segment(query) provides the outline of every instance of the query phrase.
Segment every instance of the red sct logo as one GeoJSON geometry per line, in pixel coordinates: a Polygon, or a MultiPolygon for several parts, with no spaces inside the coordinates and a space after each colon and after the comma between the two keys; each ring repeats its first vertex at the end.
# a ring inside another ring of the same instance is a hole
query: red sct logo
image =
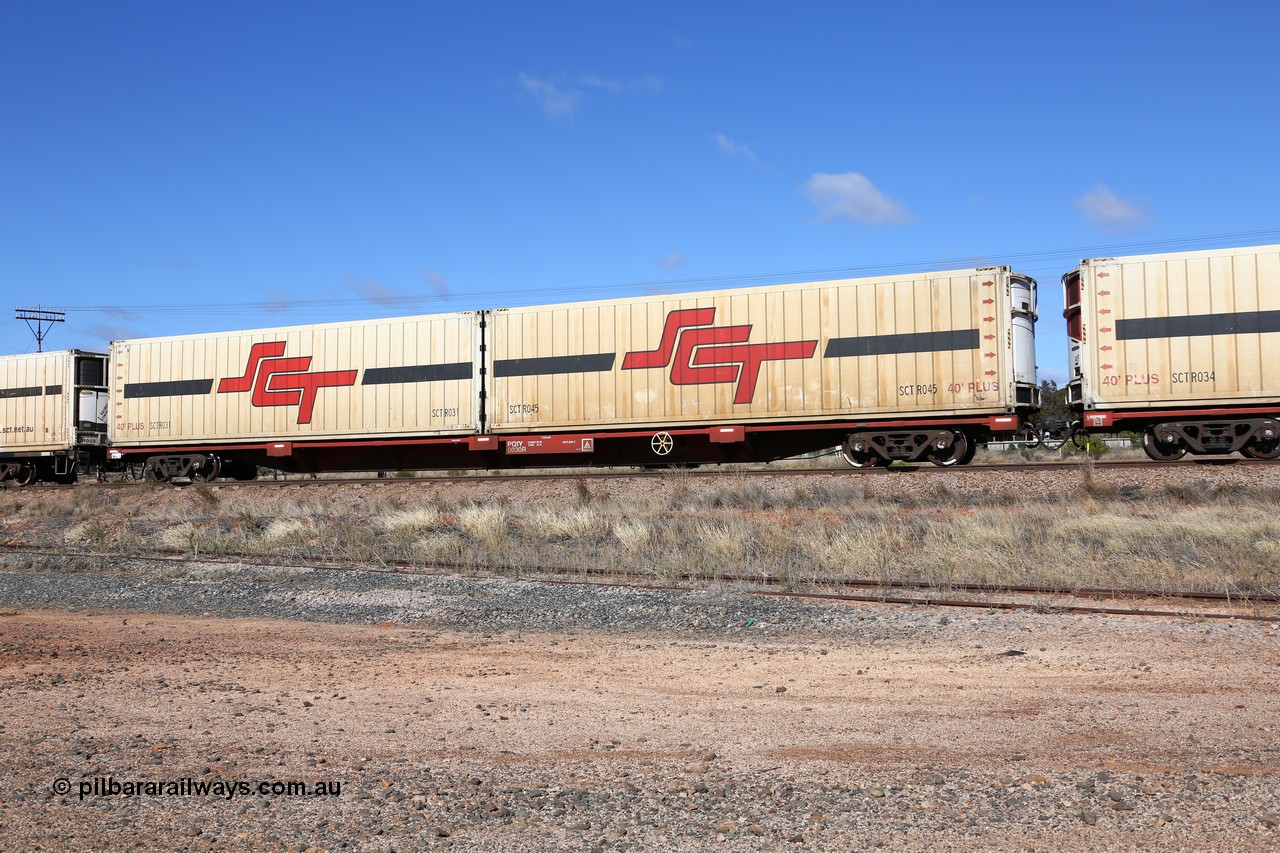
{"type": "Polygon", "coordinates": [[[816,350],[818,340],[747,344],[752,325],[712,327],[716,308],[674,310],[667,315],[659,346],[652,351],[627,353],[621,368],[625,370],[671,366],[670,381],[676,385],[737,383],[734,404],[750,403],[754,396],[761,365],[767,361],[811,358],[816,350]]]}
{"type": "Polygon", "coordinates": [[[221,379],[216,393],[230,393],[252,391],[251,402],[254,407],[299,406],[297,424],[309,424],[311,420],[318,390],[323,387],[355,385],[357,370],[345,370],[321,372],[306,372],[312,360],[310,356],[287,358],[283,357],[287,342],[255,343],[251,348],[245,372],[241,377],[221,379]]]}

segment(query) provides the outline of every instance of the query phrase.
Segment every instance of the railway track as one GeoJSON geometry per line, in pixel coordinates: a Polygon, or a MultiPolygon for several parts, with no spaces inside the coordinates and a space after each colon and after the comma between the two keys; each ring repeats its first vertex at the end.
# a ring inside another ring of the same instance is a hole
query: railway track
{"type": "MultiPolygon", "coordinates": [[[[698,479],[722,477],[764,478],[784,476],[852,476],[897,477],[933,476],[962,477],[966,474],[995,472],[1020,473],[1060,470],[1080,470],[1086,463],[1079,460],[1045,462],[973,464],[962,467],[942,467],[926,464],[855,469],[848,466],[812,468],[762,468],[729,469],[719,468],[640,470],[635,469],[607,470],[590,469],[537,472],[467,472],[443,474],[425,474],[412,477],[316,477],[294,474],[248,481],[220,480],[205,485],[235,488],[266,488],[311,485],[322,487],[357,484],[414,483],[524,482],[588,479],[651,479],[674,475],[698,479]]],[[[1273,461],[1229,457],[1225,458],[1208,457],[1169,463],[1155,463],[1148,460],[1098,460],[1091,463],[1097,469],[1185,470],[1202,467],[1274,465],[1273,461]]],[[[81,485],[115,489],[139,486],[140,482],[124,479],[97,482],[86,479],[74,485],[38,484],[41,489],[66,489],[81,485]]],[[[166,485],[183,488],[194,484],[176,481],[166,485]]]]}
{"type": "Polygon", "coordinates": [[[1095,615],[1198,618],[1272,622],[1280,620],[1280,608],[1269,614],[1258,614],[1261,605],[1280,605],[1280,594],[1183,591],[1158,591],[1118,588],[1070,588],[962,583],[941,585],[923,582],[813,577],[807,581],[811,590],[782,590],[791,580],[767,575],[719,575],[711,579],[684,574],[666,582],[624,575],[605,569],[534,566],[487,566],[478,572],[476,566],[445,562],[413,563],[399,560],[381,561],[375,565],[316,560],[266,561],[252,555],[225,555],[217,557],[171,554],[131,554],[52,550],[10,542],[0,544],[0,552],[59,559],[120,560],[183,564],[195,562],[265,568],[417,575],[458,574],[473,577],[507,577],[514,575],[530,582],[681,591],[705,589],[709,583],[741,584],[750,595],[891,605],[1010,610],[1095,615]],[[1147,601],[1165,606],[1140,608],[1077,603],[1083,601],[1147,601]],[[1172,606],[1168,602],[1225,605],[1230,611],[1172,606]],[[939,597],[958,593],[978,593],[986,598],[939,597]],[[904,595],[910,589],[922,594],[904,595]]]}

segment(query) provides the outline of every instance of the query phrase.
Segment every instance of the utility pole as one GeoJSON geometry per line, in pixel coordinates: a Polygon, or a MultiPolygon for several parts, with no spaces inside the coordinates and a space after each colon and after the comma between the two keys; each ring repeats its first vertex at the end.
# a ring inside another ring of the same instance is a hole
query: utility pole
{"type": "Polygon", "coordinates": [[[16,308],[15,319],[24,320],[37,339],[37,351],[42,352],[43,340],[51,329],[54,323],[65,322],[65,312],[43,309],[39,305],[35,308],[16,308]],[[47,323],[49,328],[44,328],[47,323]]]}

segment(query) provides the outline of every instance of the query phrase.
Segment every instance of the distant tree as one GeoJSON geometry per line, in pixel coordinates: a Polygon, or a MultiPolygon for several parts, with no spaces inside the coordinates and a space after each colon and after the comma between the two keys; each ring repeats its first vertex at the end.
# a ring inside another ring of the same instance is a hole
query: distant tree
{"type": "Polygon", "coordinates": [[[1039,417],[1041,421],[1053,417],[1070,419],[1071,415],[1066,402],[1067,387],[1059,388],[1054,380],[1046,379],[1041,382],[1041,407],[1039,417]]]}

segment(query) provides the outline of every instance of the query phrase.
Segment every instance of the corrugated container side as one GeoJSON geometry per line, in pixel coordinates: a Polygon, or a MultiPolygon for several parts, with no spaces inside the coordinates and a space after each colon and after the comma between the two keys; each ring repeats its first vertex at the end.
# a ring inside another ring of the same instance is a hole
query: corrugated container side
{"type": "Polygon", "coordinates": [[[122,447],[202,441],[241,441],[322,438],[376,438],[381,435],[412,436],[459,435],[478,431],[476,362],[479,344],[476,314],[450,314],[113,342],[111,352],[111,387],[116,410],[111,420],[111,443],[122,447]]]}
{"type": "Polygon", "coordinates": [[[1137,408],[1152,405],[1165,406],[1222,405],[1280,402],[1280,245],[1237,249],[1088,260],[1080,266],[1083,345],[1081,361],[1082,397],[1086,409],[1137,408]]]}
{"type": "Polygon", "coordinates": [[[0,357],[0,453],[26,453],[65,450],[70,448],[75,439],[73,403],[75,398],[74,353],[70,351],[53,351],[0,357]]]}
{"type": "Polygon", "coordinates": [[[489,342],[491,360],[490,425],[495,433],[609,426],[647,427],[693,423],[781,422],[826,417],[984,414],[1009,411],[1014,400],[1009,272],[1002,268],[825,282],[495,311],[491,316],[489,342]]]}

